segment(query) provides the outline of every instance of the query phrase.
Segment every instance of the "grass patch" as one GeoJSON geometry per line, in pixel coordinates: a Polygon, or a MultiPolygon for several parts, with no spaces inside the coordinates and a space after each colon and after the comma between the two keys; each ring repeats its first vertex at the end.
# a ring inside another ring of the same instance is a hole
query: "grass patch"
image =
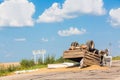
{"type": "Polygon", "coordinates": [[[113,60],[120,60],[120,56],[115,56],[117,57],[113,57],[113,60]]]}
{"type": "Polygon", "coordinates": [[[5,76],[15,71],[24,70],[29,70],[43,68],[47,67],[48,64],[58,63],[62,63],[67,61],[68,62],[72,62],[69,60],[64,59],[61,57],[57,59],[55,59],[55,56],[50,56],[48,55],[45,59],[44,63],[42,62],[42,58],[38,59],[38,64],[35,64],[33,60],[33,59],[28,60],[30,59],[22,59],[20,62],[20,66],[17,66],[11,65],[7,67],[3,66],[0,66],[0,76],[5,76]]]}
{"type": "Polygon", "coordinates": [[[27,68],[24,70],[29,70],[42,68],[46,68],[48,66],[46,65],[34,65],[34,66],[27,68]]]}
{"type": "Polygon", "coordinates": [[[0,76],[5,76],[13,72],[14,71],[21,69],[20,68],[20,66],[8,65],[10,66],[4,67],[6,66],[2,65],[0,67],[0,76]]]}
{"type": "Polygon", "coordinates": [[[33,60],[22,59],[24,60],[21,60],[20,64],[22,68],[29,68],[35,65],[35,64],[33,60]]]}

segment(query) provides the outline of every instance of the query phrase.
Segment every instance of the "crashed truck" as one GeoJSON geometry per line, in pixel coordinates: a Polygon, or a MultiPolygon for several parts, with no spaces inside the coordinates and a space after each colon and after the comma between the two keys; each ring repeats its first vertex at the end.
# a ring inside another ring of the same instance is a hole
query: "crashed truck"
{"type": "Polygon", "coordinates": [[[112,57],[110,56],[108,56],[108,49],[103,50],[99,50],[95,48],[95,45],[93,40],[89,40],[91,41],[87,41],[86,44],[81,44],[81,45],[77,42],[72,42],[70,48],[68,50],[64,51],[63,56],[64,59],[68,59],[76,62],[80,62],[80,68],[81,68],[93,65],[98,65],[103,66],[107,64],[107,63],[110,65],[107,65],[111,67],[112,57]]]}

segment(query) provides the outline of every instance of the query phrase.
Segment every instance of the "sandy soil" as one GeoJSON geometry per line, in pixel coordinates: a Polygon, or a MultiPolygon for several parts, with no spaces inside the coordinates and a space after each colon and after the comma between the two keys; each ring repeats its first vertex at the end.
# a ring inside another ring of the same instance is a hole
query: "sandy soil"
{"type": "Polygon", "coordinates": [[[93,65],[93,66],[81,69],[77,68],[79,67],[66,68],[52,69],[48,69],[46,68],[40,69],[37,71],[29,73],[19,74],[10,75],[10,76],[1,77],[0,80],[120,80],[120,61],[113,61],[113,64],[111,68],[106,67],[102,67],[95,65],[93,65]]]}

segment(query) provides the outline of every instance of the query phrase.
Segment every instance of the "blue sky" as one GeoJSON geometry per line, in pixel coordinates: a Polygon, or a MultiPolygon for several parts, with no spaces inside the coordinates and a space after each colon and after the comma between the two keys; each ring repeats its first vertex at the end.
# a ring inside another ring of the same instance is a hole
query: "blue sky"
{"type": "Polygon", "coordinates": [[[112,43],[111,47],[112,51],[111,55],[114,56],[120,55],[120,36],[119,38],[120,30],[120,0],[0,0],[0,62],[8,62],[19,61],[24,58],[25,58],[29,59],[33,57],[32,52],[34,50],[39,50],[43,49],[47,50],[45,55],[54,55],[57,57],[62,56],[64,50],[68,49],[71,43],[71,42],[76,41],[82,44],[89,40],[94,40],[95,44],[95,47],[100,50],[104,50],[106,48],[110,48],[109,43],[112,43]]]}

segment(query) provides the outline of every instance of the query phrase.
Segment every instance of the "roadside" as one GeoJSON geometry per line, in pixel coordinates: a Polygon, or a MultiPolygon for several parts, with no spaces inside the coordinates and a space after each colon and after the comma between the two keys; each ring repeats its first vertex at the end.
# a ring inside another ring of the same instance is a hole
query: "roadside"
{"type": "Polygon", "coordinates": [[[77,67],[67,68],[51,69],[43,68],[38,70],[34,72],[21,74],[16,74],[8,76],[2,77],[1,76],[0,80],[38,80],[42,79],[43,80],[43,79],[54,80],[52,79],[56,80],[54,79],[69,80],[119,80],[120,78],[120,60],[118,61],[113,61],[113,64],[111,68],[106,67],[102,67],[94,65],[93,66],[81,69],[80,69],[77,67]]]}

